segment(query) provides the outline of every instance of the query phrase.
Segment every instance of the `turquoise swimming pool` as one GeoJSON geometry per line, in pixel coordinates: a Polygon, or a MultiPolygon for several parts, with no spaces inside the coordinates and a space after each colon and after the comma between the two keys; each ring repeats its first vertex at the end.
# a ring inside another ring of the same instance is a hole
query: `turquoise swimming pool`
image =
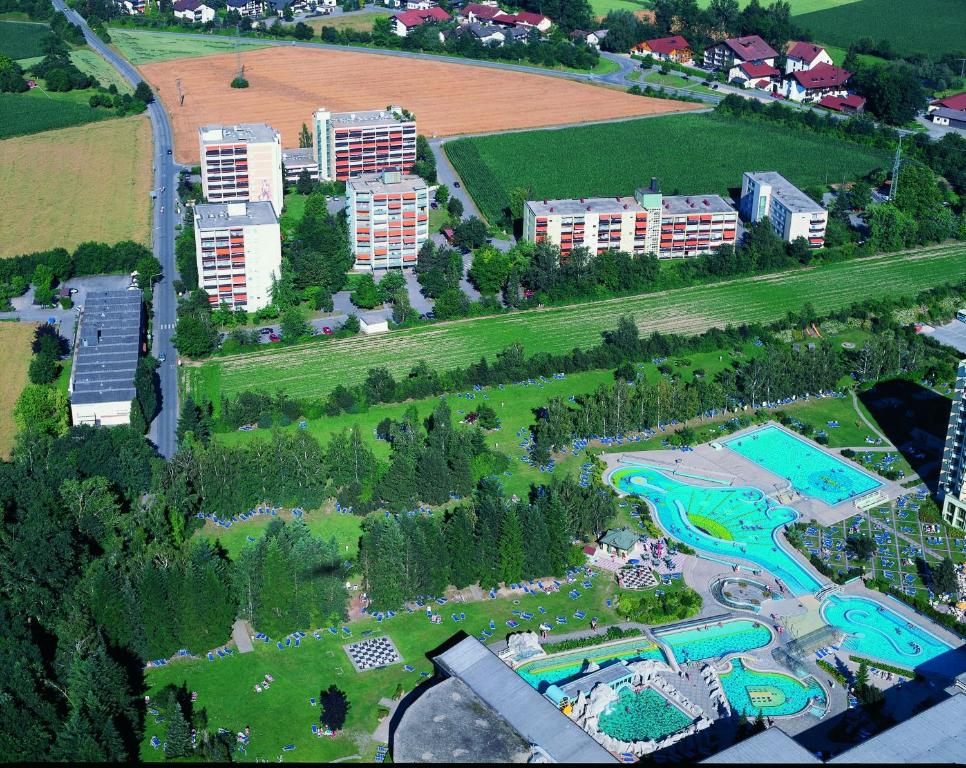
{"type": "Polygon", "coordinates": [[[745,666],[741,659],[733,659],[731,671],[720,675],[722,686],[734,712],[754,717],[760,709],[764,716],[785,716],[799,714],[812,704],[824,708],[827,698],[820,685],[811,677],[802,682],[784,673],[759,671],[745,666]]]}
{"type": "Polygon", "coordinates": [[[772,639],[771,630],[759,622],[747,619],[734,619],[718,623],[713,623],[691,628],[655,633],[659,640],[668,646],[679,663],[719,658],[729,653],[748,651],[766,646],[772,639]]]}
{"type": "Polygon", "coordinates": [[[630,687],[623,687],[619,692],[617,701],[611,703],[600,715],[598,723],[600,730],[611,737],[627,742],[652,739],[657,740],[681,730],[692,722],[691,718],[656,691],[647,687],[637,694],[630,687]]]}
{"type": "Polygon", "coordinates": [[[707,553],[747,559],[782,580],[791,593],[797,596],[813,593],[821,586],[819,581],[775,540],[775,530],[795,520],[798,514],[791,508],[773,505],[760,489],[749,487],[709,487],[693,485],[647,465],[615,469],[609,477],[611,483],[622,492],[647,499],[655,509],[659,522],[670,534],[698,550],[707,553]]]}
{"type": "Polygon", "coordinates": [[[860,496],[881,486],[881,482],[865,472],[813,446],[785,430],[773,425],[768,425],[750,433],[723,441],[725,446],[776,475],[787,479],[798,492],[818,499],[831,506],[851,498],[860,496]]]}
{"type": "Polygon", "coordinates": [[[963,651],[954,652],[951,647],[917,624],[907,620],[895,611],[876,601],[860,597],[832,595],[822,604],[822,615],[829,624],[848,633],[843,646],[859,655],[866,656],[897,666],[921,671],[955,675],[964,670],[963,651]]]}
{"type": "Polygon", "coordinates": [[[665,661],[664,655],[658,647],[644,636],[637,639],[600,647],[591,647],[564,654],[527,663],[516,670],[530,686],[542,692],[551,684],[563,685],[579,677],[585,661],[593,662],[603,668],[619,660],[631,662],[649,659],[665,661]]]}

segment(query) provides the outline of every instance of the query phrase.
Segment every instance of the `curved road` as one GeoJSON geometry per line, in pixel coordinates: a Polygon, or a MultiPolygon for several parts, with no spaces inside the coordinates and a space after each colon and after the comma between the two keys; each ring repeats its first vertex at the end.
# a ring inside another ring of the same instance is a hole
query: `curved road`
{"type": "MultiPolygon", "coordinates": [[[[177,354],[171,342],[176,320],[176,299],[173,283],[178,277],[174,256],[174,231],[178,218],[175,214],[176,190],[180,168],[173,160],[173,139],[169,119],[160,101],[156,99],[146,109],[152,124],[154,155],[154,186],[157,196],[153,209],[153,251],[162,266],[162,277],[154,288],[152,354],[156,357],[163,353],[167,359],[159,368],[162,403],[160,412],[150,427],[149,438],[154,442],[162,456],[169,458],[176,451],[176,432],[178,413],[177,354]]],[[[89,46],[115,68],[133,87],[142,80],[135,68],[112,50],[94,34],[81,16],[66,6],[63,0],[52,0],[55,9],[64,14],[69,21],[81,29],[89,46]]]]}

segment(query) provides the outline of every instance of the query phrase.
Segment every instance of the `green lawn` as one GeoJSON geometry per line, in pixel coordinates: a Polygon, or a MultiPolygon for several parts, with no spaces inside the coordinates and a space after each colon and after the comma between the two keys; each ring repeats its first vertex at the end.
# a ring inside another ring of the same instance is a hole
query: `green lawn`
{"type": "Polygon", "coordinates": [[[89,48],[81,48],[70,53],[70,57],[75,66],[82,71],[95,78],[106,88],[114,84],[120,93],[131,93],[132,89],[125,79],[106,60],[89,48]]]}
{"type": "Polygon", "coordinates": [[[853,178],[889,164],[888,154],[775,124],[731,118],[713,114],[683,114],[662,117],[549,131],[542,130],[464,139],[444,143],[445,151],[483,215],[495,222],[509,205],[510,190],[531,187],[534,199],[629,195],[651,177],[657,177],[665,194],[727,194],[740,187],[742,172],[763,167],[778,171],[800,187],[853,178]],[[627,152],[626,147],[638,147],[641,151],[627,152]]]}
{"type": "Polygon", "coordinates": [[[0,21],[0,54],[6,55],[15,60],[43,56],[42,41],[50,32],[50,28],[45,24],[29,22],[7,21],[0,21]]]}
{"type": "Polygon", "coordinates": [[[221,393],[232,396],[246,389],[282,390],[296,397],[321,398],[336,385],[361,383],[370,367],[383,365],[396,375],[404,375],[420,358],[444,371],[492,356],[514,342],[520,342],[528,355],[540,351],[560,353],[599,344],[601,331],[615,328],[620,315],[633,315],[644,334],[655,330],[694,333],[730,323],[774,321],[809,301],[822,313],[865,299],[919,291],[957,279],[966,249],[966,244],[956,244],[903,254],[889,254],[756,278],[747,278],[656,293],[483,318],[426,325],[374,337],[359,336],[336,340],[328,338],[293,347],[264,349],[220,358],[184,369],[186,387],[218,403],[221,393]]]}
{"type": "MultiPolygon", "coordinates": [[[[578,587],[582,593],[577,601],[570,600],[565,589],[553,595],[520,595],[518,607],[508,598],[465,604],[451,602],[444,606],[435,605],[445,622],[433,626],[422,611],[401,614],[381,624],[370,618],[349,623],[356,642],[364,630],[380,630],[393,640],[404,661],[397,665],[357,674],[342,647],[347,639],[324,632],[318,641],[309,634],[299,646],[279,651],[274,644],[257,643],[254,653],[221,659],[180,661],[147,671],[147,694],[155,697],[166,684],[183,685],[199,695],[195,706],[206,710],[210,729],[228,728],[233,734],[250,725],[251,738],[246,754],[237,759],[278,761],[325,762],[357,754],[371,762],[377,744],[370,737],[377,724],[380,698],[391,698],[400,685],[404,691],[412,690],[433,667],[426,656],[460,629],[477,636],[491,619],[496,623],[495,637],[503,636],[512,609],[528,610],[538,616],[537,606],[544,606],[548,615],[568,617],[568,630],[588,627],[591,616],[598,616],[602,625],[616,622],[617,616],[604,602],[614,591],[614,581],[605,573],[594,579],[593,589],[578,587]],[[319,722],[319,710],[308,702],[333,683],[346,692],[352,705],[345,728],[336,739],[314,737],[310,726],[319,722]],[[269,673],[274,679],[270,689],[256,694],[253,686],[269,673]],[[455,624],[449,616],[454,612],[465,613],[466,619],[455,624]],[[572,617],[577,608],[587,612],[582,622],[572,617]],[[283,745],[295,744],[294,752],[282,752],[283,745]],[[413,665],[414,672],[405,672],[403,664],[413,665]]],[[[152,735],[164,741],[166,723],[156,724],[152,715],[147,716],[140,758],[149,761],[163,761],[163,753],[149,746],[152,735]]],[[[538,618],[520,624],[536,627],[538,618]]]]}
{"type": "Polygon", "coordinates": [[[78,91],[63,93],[44,93],[39,87],[21,94],[0,93],[0,139],[55,129],[112,118],[116,116],[113,111],[102,108],[92,109],[88,103],[92,90],[78,91]]]}
{"type": "Polygon", "coordinates": [[[668,86],[678,88],[687,89],[695,93],[710,94],[716,93],[710,88],[700,84],[700,80],[694,77],[686,79],[680,75],[671,73],[666,75],[662,74],[658,71],[654,71],[643,79],[642,85],[650,84],[656,86],[668,86]]]}
{"type": "Polygon", "coordinates": [[[307,197],[295,192],[289,192],[284,196],[283,205],[283,212],[279,219],[279,222],[282,233],[287,237],[292,235],[295,228],[303,216],[306,203],[307,197]]]}
{"type": "Polygon", "coordinates": [[[860,38],[870,38],[875,41],[888,39],[895,51],[906,54],[918,52],[937,57],[943,53],[966,50],[966,3],[946,0],[858,0],[860,1],[797,14],[794,22],[811,32],[814,38],[844,48],[860,38]]]}
{"type": "MultiPolygon", "coordinates": [[[[110,33],[113,46],[133,64],[138,65],[151,62],[232,52],[236,49],[236,42],[215,36],[208,39],[188,37],[183,34],[111,28],[110,33]]],[[[242,41],[237,46],[246,50],[266,47],[265,43],[242,41]]]]}
{"type": "Polygon", "coordinates": [[[639,0],[590,0],[591,7],[594,14],[599,17],[605,16],[608,12],[620,10],[637,11],[649,9],[650,3],[639,0]]]}

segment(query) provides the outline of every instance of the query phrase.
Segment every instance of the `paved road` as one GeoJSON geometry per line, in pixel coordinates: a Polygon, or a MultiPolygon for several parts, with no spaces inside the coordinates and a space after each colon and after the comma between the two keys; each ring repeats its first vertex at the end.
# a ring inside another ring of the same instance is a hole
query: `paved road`
{"type": "MultiPolygon", "coordinates": [[[[159,100],[155,100],[148,108],[147,112],[152,124],[154,151],[154,179],[157,196],[153,209],[153,250],[162,267],[162,278],[155,287],[152,347],[152,354],[156,357],[163,353],[167,358],[159,370],[162,400],[160,412],[150,427],[149,436],[163,457],[171,457],[176,449],[176,431],[178,414],[177,355],[171,341],[176,320],[176,298],[172,284],[178,277],[174,257],[174,233],[178,218],[175,213],[177,178],[181,168],[173,162],[173,139],[169,119],[159,100]]],[[[142,79],[135,68],[106,45],[94,34],[81,16],[66,6],[63,0],[52,0],[54,7],[81,29],[89,46],[110,64],[134,87],[142,79]]]]}

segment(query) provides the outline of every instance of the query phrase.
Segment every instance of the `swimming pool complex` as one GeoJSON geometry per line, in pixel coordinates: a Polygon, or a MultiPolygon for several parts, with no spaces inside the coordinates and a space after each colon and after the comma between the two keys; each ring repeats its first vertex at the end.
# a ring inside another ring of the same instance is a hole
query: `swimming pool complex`
{"type": "Polygon", "coordinates": [[[769,425],[749,433],[722,442],[726,447],[774,474],[789,480],[793,488],[801,493],[818,499],[831,506],[851,498],[860,496],[881,486],[881,482],[870,475],[813,446],[801,439],[774,425],[769,425]]]}
{"type": "Polygon", "coordinates": [[[734,711],[751,717],[760,710],[764,716],[785,716],[799,714],[811,704],[816,704],[824,708],[826,696],[820,685],[810,676],[803,682],[783,673],[759,671],[746,666],[740,658],[731,661],[731,670],[720,675],[723,689],[734,711]]]}
{"type": "Polygon", "coordinates": [[[719,658],[729,653],[742,652],[767,646],[772,638],[771,630],[759,622],[748,619],[734,619],[722,622],[703,625],[696,627],[655,633],[659,640],[668,646],[679,663],[719,658]]]}
{"type": "Polygon", "coordinates": [[[750,560],[782,580],[792,594],[799,596],[815,592],[821,585],[806,568],[785,551],[775,538],[775,530],[795,520],[798,514],[791,508],[773,505],[760,489],[749,487],[708,487],[692,485],[647,465],[617,468],[610,475],[610,482],[621,491],[646,499],[654,507],[661,525],[675,537],[700,551],[750,560]]]}
{"type": "Polygon", "coordinates": [[[962,670],[962,653],[950,654],[952,648],[917,624],[908,621],[896,612],[875,601],[860,597],[832,595],[822,604],[822,615],[829,624],[849,634],[842,645],[857,654],[877,659],[889,664],[909,669],[924,667],[929,671],[957,674],[962,670]]]}
{"type": "Polygon", "coordinates": [[[527,663],[516,670],[530,686],[541,691],[545,690],[550,684],[562,685],[579,677],[585,661],[593,662],[603,668],[619,660],[631,662],[649,659],[665,661],[664,656],[660,649],[644,636],[636,639],[602,647],[593,647],[527,663]]]}
{"type": "Polygon", "coordinates": [[[599,716],[598,727],[604,733],[614,738],[627,742],[652,739],[657,740],[681,730],[692,722],[691,718],[656,691],[650,688],[645,688],[637,693],[627,686],[621,688],[618,694],[618,700],[609,704],[599,716]]]}

